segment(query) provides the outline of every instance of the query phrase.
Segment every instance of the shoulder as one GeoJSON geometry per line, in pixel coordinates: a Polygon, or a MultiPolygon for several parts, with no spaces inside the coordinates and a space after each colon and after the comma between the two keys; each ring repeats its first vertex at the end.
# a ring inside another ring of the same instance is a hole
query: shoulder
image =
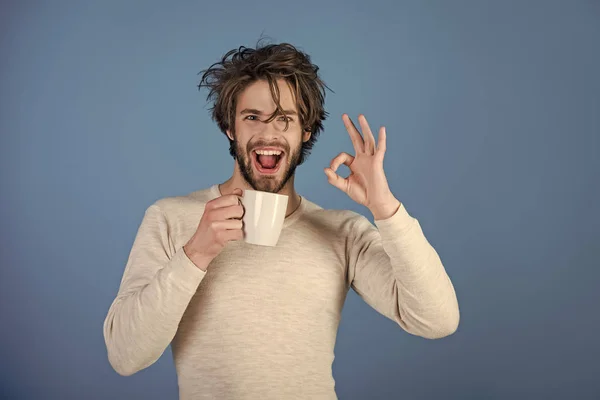
{"type": "Polygon", "coordinates": [[[149,206],[147,212],[150,210],[154,210],[162,213],[167,220],[178,219],[181,217],[189,217],[199,213],[203,213],[206,203],[210,201],[213,197],[212,188],[205,188],[183,195],[177,195],[160,198],[149,206]]]}
{"type": "Polygon", "coordinates": [[[342,237],[349,237],[371,229],[375,229],[374,225],[363,215],[355,211],[344,209],[326,209],[312,202],[308,201],[302,219],[308,224],[314,228],[321,231],[325,230],[342,237]]]}

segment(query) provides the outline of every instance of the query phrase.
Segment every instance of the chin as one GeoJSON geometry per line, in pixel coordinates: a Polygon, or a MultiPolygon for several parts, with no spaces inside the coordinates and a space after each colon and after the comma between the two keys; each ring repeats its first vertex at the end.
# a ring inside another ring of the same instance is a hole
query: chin
{"type": "Polygon", "coordinates": [[[276,193],[280,191],[282,187],[280,178],[274,179],[270,177],[268,178],[259,178],[252,179],[251,185],[255,190],[267,192],[276,193]]]}

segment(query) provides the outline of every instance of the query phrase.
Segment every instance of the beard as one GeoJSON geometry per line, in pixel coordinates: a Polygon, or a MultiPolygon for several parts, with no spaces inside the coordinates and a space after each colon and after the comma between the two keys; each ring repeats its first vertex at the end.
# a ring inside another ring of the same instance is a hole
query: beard
{"type": "Polygon", "coordinates": [[[280,192],[289,180],[294,175],[296,168],[299,164],[302,149],[301,145],[292,152],[287,143],[279,146],[284,147],[286,156],[285,159],[280,161],[282,164],[278,172],[273,175],[257,175],[253,167],[252,153],[252,149],[261,146],[275,145],[271,143],[258,142],[251,147],[249,142],[244,150],[235,137],[233,143],[234,157],[237,160],[240,171],[244,179],[254,190],[275,193],[280,192]]]}

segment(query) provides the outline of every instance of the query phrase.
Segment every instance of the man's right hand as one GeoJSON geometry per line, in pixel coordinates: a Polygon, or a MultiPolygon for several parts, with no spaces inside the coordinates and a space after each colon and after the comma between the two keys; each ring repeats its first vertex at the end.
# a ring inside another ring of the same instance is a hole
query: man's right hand
{"type": "Polygon", "coordinates": [[[243,225],[242,218],[245,210],[241,204],[240,198],[243,194],[242,189],[236,188],[232,194],[224,195],[207,202],[204,213],[194,234],[183,248],[189,259],[201,270],[206,271],[210,263],[222,250],[229,241],[243,240],[243,225]]]}

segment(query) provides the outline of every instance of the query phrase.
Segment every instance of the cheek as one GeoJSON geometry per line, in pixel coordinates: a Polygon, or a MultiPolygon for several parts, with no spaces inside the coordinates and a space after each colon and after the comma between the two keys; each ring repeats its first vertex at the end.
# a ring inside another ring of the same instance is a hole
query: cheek
{"type": "Polygon", "coordinates": [[[294,147],[297,148],[301,148],[304,143],[304,137],[303,137],[300,135],[297,136],[298,139],[294,141],[294,147]]]}
{"type": "Polygon", "coordinates": [[[256,124],[245,124],[239,127],[241,128],[236,132],[236,137],[239,143],[243,144],[244,149],[248,143],[257,139],[255,138],[260,132],[260,127],[256,124]]]}
{"type": "Polygon", "coordinates": [[[241,147],[245,148],[250,138],[254,135],[251,134],[253,133],[248,131],[247,127],[244,126],[238,123],[236,126],[235,137],[236,140],[240,147],[241,147]]]}

